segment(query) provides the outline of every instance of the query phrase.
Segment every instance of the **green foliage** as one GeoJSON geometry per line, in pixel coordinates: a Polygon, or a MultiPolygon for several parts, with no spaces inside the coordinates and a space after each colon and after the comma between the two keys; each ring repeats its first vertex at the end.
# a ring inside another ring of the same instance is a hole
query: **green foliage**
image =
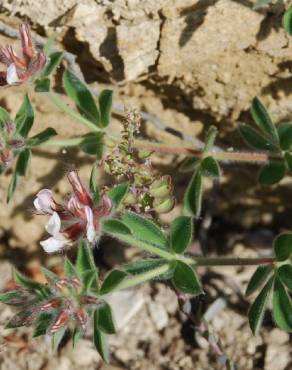
{"type": "Polygon", "coordinates": [[[292,6],[290,6],[288,10],[284,13],[283,20],[283,24],[285,31],[289,34],[287,35],[292,36],[292,6]]]}
{"type": "Polygon", "coordinates": [[[180,216],[175,219],[171,224],[170,229],[170,246],[174,252],[178,253],[182,253],[187,249],[190,244],[192,240],[193,232],[193,221],[191,217],[185,216],[180,216]]]}
{"type": "Polygon", "coordinates": [[[115,324],[113,318],[111,308],[107,303],[102,303],[104,304],[99,305],[96,310],[95,313],[95,324],[99,330],[106,334],[115,334],[116,332],[115,324]]]}
{"type": "Polygon", "coordinates": [[[202,176],[200,170],[196,170],[198,171],[195,171],[191,179],[188,187],[185,193],[184,198],[184,213],[187,215],[197,218],[199,217],[201,211],[201,207],[203,188],[202,176]]]}
{"type": "Polygon", "coordinates": [[[190,294],[195,296],[201,294],[202,294],[202,289],[199,281],[195,271],[188,265],[181,261],[177,261],[176,264],[173,275],[173,283],[174,285],[180,292],[190,294]]]}
{"type": "Polygon", "coordinates": [[[98,271],[93,258],[92,252],[89,245],[85,240],[81,240],[79,245],[76,263],[76,270],[78,274],[82,279],[84,284],[88,287],[89,284],[93,291],[98,291],[98,271]]]}
{"type": "Polygon", "coordinates": [[[280,329],[290,332],[292,332],[292,304],[291,299],[288,294],[282,282],[278,276],[275,277],[273,296],[273,316],[276,323],[280,329]]]}
{"type": "Polygon", "coordinates": [[[240,123],[239,128],[240,133],[245,142],[252,148],[257,150],[264,151],[277,151],[277,147],[270,141],[266,138],[263,135],[253,128],[243,123],[240,123]]]}
{"type": "Polygon", "coordinates": [[[292,291],[292,265],[286,264],[284,265],[282,265],[278,270],[278,277],[281,281],[291,293],[292,291]]]}
{"type": "Polygon", "coordinates": [[[27,137],[27,136],[31,129],[34,121],[34,113],[33,108],[29,99],[28,95],[25,95],[23,102],[15,117],[16,129],[16,133],[23,137],[27,137]]]}
{"type": "Polygon", "coordinates": [[[94,343],[97,350],[103,360],[107,363],[109,362],[109,352],[107,339],[105,334],[98,328],[97,321],[98,313],[95,312],[94,317],[94,343]]]}
{"type": "Polygon", "coordinates": [[[103,133],[97,132],[99,133],[90,133],[83,136],[83,139],[79,146],[81,150],[87,154],[94,155],[97,159],[101,159],[103,154],[104,147],[103,140],[103,133]]]}
{"type": "Polygon", "coordinates": [[[100,123],[100,115],[98,109],[96,105],[93,97],[91,93],[85,84],[75,75],[70,71],[66,70],[63,75],[63,85],[66,92],[69,97],[74,101],[77,106],[87,119],[99,127],[102,127],[100,123]]]}
{"type": "Polygon", "coordinates": [[[249,310],[248,315],[250,327],[254,335],[256,335],[261,327],[265,311],[273,284],[273,277],[269,279],[269,280],[265,285],[258,296],[256,298],[249,310]]]}
{"type": "Polygon", "coordinates": [[[217,160],[210,156],[208,156],[202,160],[200,168],[201,168],[201,172],[202,176],[208,177],[212,177],[217,178],[215,177],[220,177],[220,168],[217,160]]]}
{"type": "Polygon", "coordinates": [[[110,293],[112,291],[126,278],[127,274],[125,271],[117,270],[112,270],[106,277],[100,289],[100,292],[98,292],[102,295],[110,293]]]}
{"type": "Polygon", "coordinates": [[[125,212],[122,217],[122,220],[126,226],[130,229],[132,234],[135,238],[139,240],[144,241],[155,246],[163,249],[167,248],[167,238],[158,226],[153,222],[145,217],[144,217],[133,212],[125,212]]]}
{"type": "Polygon", "coordinates": [[[119,220],[115,219],[105,219],[107,220],[103,220],[103,231],[117,237],[121,234],[124,235],[131,235],[131,231],[124,223],[119,220]]]}
{"type": "Polygon", "coordinates": [[[262,168],[259,173],[258,178],[259,183],[263,185],[271,185],[276,184],[282,180],[285,175],[286,169],[285,162],[280,160],[276,161],[277,160],[271,160],[270,162],[263,167],[262,168]]]}
{"type": "Polygon", "coordinates": [[[55,130],[55,129],[49,127],[44,130],[36,135],[28,139],[27,139],[26,143],[28,147],[38,146],[48,141],[53,137],[57,135],[57,133],[55,130]]]}
{"type": "Polygon", "coordinates": [[[284,261],[288,259],[291,255],[292,253],[292,233],[284,233],[280,234],[275,238],[273,246],[277,261],[284,261]]]}
{"type": "Polygon", "coordinates": [[[271,274],[273,270],[273,266],[269,265],[265,265],[267,266],[258,266],[256,270],[252,276],[248,284],[245,295],[246,294],[248,296],[252,294],[263,285],[271,274]]]}
{"type": "MultiPolygon", "coordinates": [[[[128,273],[134,275],[138,275],[152,270],[164,264],[165,264],[165,260],[160,258],[147,258],[149,259],[144,259],[124,264],[123,266],[123,270],[124,270],[128,273]]],[[[0,295],[0,299],[1,301],[1,297],[0,295]]]]}
{"type": "Polygon", "coordinates": [[[94,204],[98,204],[98,203],[100,199],[100,195],[98,187],[97,178],[97,166],[95,162],[94,165],[93,165],[90,177],[89,186],[91,196],[93,200],[94,204]]]}
{"type": "Polygon", "coordinates": [[[104,90],[100,93],[99,98],[100,120],[102,127],[107,127],[110,121],[112,105],[112,98],[113,92],[110,90],[104,90]]]}
{"type": "Polygon", "coordinates": [[[123,200],[127,193],[129,188],[129,184],[127,183],[123,183],[115,186],[108,192],[108,195],[112,202],[115,209],[119,209],[118,208],[123,200]]]}

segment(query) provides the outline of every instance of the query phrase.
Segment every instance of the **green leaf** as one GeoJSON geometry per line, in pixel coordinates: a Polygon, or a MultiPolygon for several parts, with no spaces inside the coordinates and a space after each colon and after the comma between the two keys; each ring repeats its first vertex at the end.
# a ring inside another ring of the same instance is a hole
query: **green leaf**
{"type": "Polygon", "coordinates": [[[124,271],[118,270],[112,270],[105,278],[101,286],[99,294],[102,295],[107,294],[113,290],[126,278],[128,274],[124,271]]]}
{"type": "Polygon", "coordinates": [[[273,266],[267,265],[263,266],[258,266],[258,267],[252,276],[248,284],[245,295],[248,296],[252,294],[263,285],[273,270],[273,266]]]}
{"type": "Polygon", "coordinates": [[[148,259],[144,259],[124,264],[123,265],[123,270],[124,270],[128,273],[134,275],[138,275],[157,268],[164,264],[166,261],[162,259],[158,258],[150,258],[148,259]]]}
{"type": "Polygon", "coordinates": [[[105,362],[108,363],[109,361],[109,352],[107,340],[106,335],[98,329],[97,320],[98,315],[96,311],[95,310],[94,317],[94,343],[97,350],[100,355],[105,362]]]}
{"type": "Polygon", "coordinates": [[[89,184],[90,191],[94,204],[98,204],[100,197],[99,191],[97,183],[97,166],[95,162],[92,168],[89,184]]]}
{"type": "Polygon", "coordinates": [[[51,82],[49,78],[41,78],[36,80],[35,79],[34,85],[35,83],[35,92],[49,92],[50,90],[51,82]]]}
{"type": "Polygon", "coordinates": [[[286,32],[291,36],[292,34],[292,6],[290,6],[285,12],[283,18],[283,25],[286,32]]]}
{"type": "Polygon", "coordinates": [[[177,261],[175,269],[173,275],[173,282],[176,288],[181,292],[189,294],[196,295],[202,294],[202,289],[199,281],[195,271],[188,265],[183,262],[179,261],[177,261]]]}
{"type": "Polygon", "coordinates": [[[218,163],[217,160],[210,156],[203,159],[200,166],[201,171],[201,175],[207,177],[219,177],[220,175],[220,168],[218,163]]]}
{"type": "Polygon", "coordinates": [[[284,264],[286,265],[282,265],[278,270],[278,276],[282,282],[288,289],[291,293],[292,291],[292,266],[288,264],[284,264]]]}
{"type": "Polygon", "coordinates": [[[258,332],[261,326],[269,296],[273,283],[273,276],[266,284],[261,291],[251,306],[249,310],[248,315],[250,327],[255,336],[258,332]]]}
{"type": "Polygon", "coordinates": [[[176,252],[177,253],[183,253],[191,243],[193,234],[193,221],[191,217],[185,216],[180,216],[175,219],[171,224],[170,229],[170,243],[172,250],[176,252]]]}
{"type": "Polygon", "coordinates": [[[57,135],[57,133],[54,128],[48,127],[50,128],[47,128],[38,134],[30,138],[26,141],[26,144],[29,146],[37,146],[49,140],[53,137],[57,135]]]}
{"type": "Polygon", "coordinates": [[[66,70],[63,75],[63,85],[65,90],[67,94],[75,103],[88,120],[95,124],[97,126],[101,127],[100,122],[99,112],[96,105],[93,97],[91,93],[85,84],[76,76],[70,71],[66,70]]]}
{"type": "Polygon", "coordinates": [[[74,330],[73,336],[72,337],[72,341],[73,349],[75,348],[78,342],[81,338],[83,334],[80,328],[78,327],[77,326],[74,330]]]}
{"type": "Polygon", "coordinates": [[[268,112],[263,104],[260,100],[259,98],[255,97],[252,102],[251,110],[251,114],[255,122],[259,127],[262,131],[265,134],[276,143],[278,143],[279,139],[277,131],[270,117],[268,112]]]}
{"type": "Polygon", "coordinates": [[[57,68],[61,61],[63,56],[63,53],[58,51],[50,54],[48,58],[49,58],[49,60],[46,65],[42,73],[42,76],[45,77],[49,77],[54,71],[57,68]]]}
{"type": "Polygon", "coordinates": [[[99,98],[100,118],[100,120],[102,127],[107,127],[110,121],[111,112],[112,106],[112,98],[113,92],[110,90],[104,90],[100,93],[99,98]]]}
{"type": "Polygon", "coordinates": [[[49,328],[55,319],[55,315],[54,315],[47,313],[41,313],[39,316],[37,321],[35,330],[33,332],[32,336],[33,338],[44,335],[46,334],[49,328]]]}
{"type": "Polygon", "coordinates": [[[111,307],[106,303],[102,304],[102,305],[98,306],[95,312],[95,324],[100,331],[107,334],[115,334],[116,330],[113,318],[111,307]]]}
{"type": "Polygon", "coordinates": [[[191,172],[198,168],[198,167],[200,163],[200,159],[195,157],[188,157],[180,164],[179,168],[179,172],[184,173],[191,172]]]}
{"type": "Polygon", "coordinates": [[[102,230],[107,233],[109,233],[112,235],[121,235],[119,234],[127,235],[131,235],[131,231],[124,223],[119,220],[115,219],[105,219],[107,220],[103,220],[102,225],[103,225],[102,230]]]}
{"type": "Polygon", "coordinates": [[[64,262],[64,271],[66,276],[76,276],[77,274],[77,272],[74,265],[72,263],[67,257],[65,257],[64,262]]]}
{"type": "Polygon", "coordinates": [[[204,156],[211,151],[214,145],[215,140],[218,132],[217,128],[214,126],[210,126],[210,127],[207,132],[205,139],[205,145],[203,151],[204,156]]]}
{"type": "Polygon", "coordinates": [[[184,196],[184,214],[191,216],[194,216],[195,218],[199,218],[201,210],[202,196],[203,189],[202,180],[202,176],[199,170],[193,174],[193,175],[190,182],[188,187],[184,196]]]}
{"type": "Polygon", "coordinates": [[[8,187],[7,194],[7,200],[6,198],[7,203],[9,203],[13,196],[15,192],[17,186],[18,180],[18,176],[16,172],[14,173],[13,173],[8,187]]]}
{"type": "Polygon", "coordinates": [[[96,267],[90,246],[88,244],[85,240],[81,240],[80,245],[79,243],[77,258],[76,265],[75,265],[77,272],[82,274],[84,271],[97,269],[96,268],[96,267]]]}
{"type": "Polygon", "coordinates": [[[288,122],[290,123],[283,123],[278,126],[278,129],[277,127],[280,142],[280,146],[282,150],[290,150],[292,147],[292,123],[288,122]]]}
{"type": "Polygon", "coordinates": [[[27,137],[28,134],[32,127],[34,120],[34,113],[33,108],[29,99],[28,95],[25,95],[23,102],[21,106],[16,115],[15,119],[16,127],[16,131],[19,135],[23,137],[27,137]]]}
{"type": "Polygon", "coordinates": [[[263,136],[256,130],[249,126],[243,123],[240,123],[239,128],[240,133],[247,145],[254,149],[273,152],[278,150],[276,146],[275,146],[268,140],[263,136]]]}
{"type": "Polygon", "coordinates": [[[92,288],[94,289],[93,285],[96,284],[96,270],[88,270],[82,272],[81,277],[83,283],[82,292],[85,293],[85,292],[88,293],[92,288]]]}
{"type": "Polygon", "coordinates": [[[25,276],[18,271],[16,270],[14,270],[13,274],[13,278],[16,284],[17,284],[26,288],[30,290],[37,291],[42,291],[42,290],[44,287],[44,285],[37,282],[25,276]]]}
{"type": "Polygon", "coordinates": [[[32,309],[26,309],[20,312],[19,312],[11,318],[9,322],[5,325],[5,329],[10,329],[17,328],[23,326],[27,326],[32,323],[33,311],[32,309]]]}
{"type": "Polygon", "coordinates": [[[281,181],[285,175],[286,169],[285,163],[286,162],[282,161],[271,160],[268,164],[261,168],[261,169],[259,173],[258,180],[261,185],[272,185],[277,183],[281,181]]]}
{"type": "Polygon", "coordinates": [[[276,323],[279,328],[288,332],[292,332],[292,306],[291,299],[288,294],[285,288],[280,279],[277,276],[275,279],[273,295],[273,316],[276,323]]]}
{"type": "Polygon", "coordinates": [[[127,183],[123,183],[115,186],[109,191],[107,195],[108,195],[112,202],[115,209],[117,209],[125,196],[127,193],[129,188],[129,184],[127,183]]]}
{"type": "Polygon", "coordinates": [[[13,291],[9,291],[2,293],[0,293],[0,302],[4,303],[9,304],[9,301],[13,300],[13,299],[18,297],[19,295],[19,291],[17,290],[11,290],[13,291]]]}
{"type": "Polygon", "coordinates": [[[0,107],[0,121],[1,123],[6,122],[7,122],[11,121],[10,116],[7,110],[6,110],[2,107],[0,107]]]}
{"type": "Polygon", "coordinates": [[[94,155],[97,159],[101,159],[102,158],[104,146],[103,141],[103,133],[99,132],[97,133],[91,133],[83,136],[83,140],[82,141],[79,145],[80,149],[87,154],[94,155]]]}
{"type": "Polygon", "coordinates": [[[137,239],[148,243],[164,249],[167,247],[167,241],[166,237],[159,227],[155,223],[144,217],[133,212],[125,212],[121,220],[128,226],[131,231],[133,236],[137,239]]]}
{"type": "Polygon", "coordinates": [[[292,253],[292,233],[283,233],[281,234],[280,234],[274,239],[273,246],[277,261],[284,261],[288,259],[292,253]]]}
{"type": "Polygon", "coordinates": [[[31,156],[31,150],[27,148],[20,152],[16,165],[16,171],[17,175],[21,176],[25,176],[29,163],[31,156]]]}
{"type": "Polygon", "coordinates": [[[52,347],[53,351],[57,351],[62,340],[65,334],[67,329],[66,327],[62,327],[55,333],[52,336],[51,343],[52,341],[52,347]]]}

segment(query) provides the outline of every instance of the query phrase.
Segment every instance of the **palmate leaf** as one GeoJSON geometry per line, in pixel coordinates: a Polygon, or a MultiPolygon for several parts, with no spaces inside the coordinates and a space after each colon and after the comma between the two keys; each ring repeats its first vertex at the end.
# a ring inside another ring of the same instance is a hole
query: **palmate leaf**
{"type": "Polygon", "coordinates": [[[99,112],[96,105],[93,97],[91,93],[85,84],[75,75],[70,71],[66,70],[63,75],[63,85],[65,90],[67,94],[75,103],[87,119],[93,123],[97,126],[102,127],[100,123],[100,117],[99,112]]]}
{"type": "Polygon", "coordinates": [[[97,159],[101,159],[103,155],[104,146],[103,139],[104,134],[99,132],[97,133],[92,133],[84,135],[82,141],[79,145],[80,149],[87,154],[94,155],[97,159]]]}
{"type": "Polygon", "coordinates": [[[98,313],[99,312],[95,311],[94,316],[94,343],[97,350],[100,355],[105,362],[108,363],[109,361],[109,352],[106,334],[105,334],[99,329],[98,324],[98,313]]]}
{"type": "Polygon", "coordinates": [[[200,168],[202,176],[209,177],[220,177],[220,168],[217,160],[210,156],[204,158],[201,163],[200,168]]]}
{"type": "Polygon", "coordinates": [[[271,277],[254,301],[249,310],[248,315],[250,327],[255,336],[258,332],[261,326],[269,296],[272,289],[274,279],[275,278],[271,277]]]}
{"type": "Polygon", "coordinates": [[[278,277],[291,293],[292,291],[292,265],[286,264],[284,265],[282,265],[278,270],[278,277]]]}
{"type": "Polygon", "coordinates": [[[273,316],[276,323],[279,328],[288,332],[292,332],[292,304],[291,299],[288,294],[283,284],[277,275],[274,282],[273,300],[273,316]]]}
{"type": "Polygon", "coordinates": [[[278,126],[278,129],[277,127],[280,142],[280,146],[282,150],[290,150],[292,146],[292,123],[290,122],[286,122],[288,123],[283,123],[278,126]]]}
{"type": "Polygon", "coordinates": [[[239,128],[240,133],[245,142],[246,142],[251,148],[263,151],[277,151],[278,149],[272,142],[268,140],[263,136],[256,130],[249,126],[243,123],[240,123],[239,128]]]}
{"type": "Polygon", "coordinates": [[[124,225],[126,224],[120,221],[121,220],[113,219],[107,219],[102,221],[102,227],[103,231],[117,237],[120,235],[131,235],[131,231],[128,226],[124,225]]]}
{"type": "Polygon", "coordinates": [[[31,147],[33,146],[37,146],[49,140],[53,137],[57,135],[57,133],[54,128],[49,127],[44,130],[36,135],[27,139],[26,144],[31,147]]]}
{"type": "Polygon", "coordinates": [[[161,266],[167,262],[163,259],[159,258],[147,258],[149,259],[145,259],[134,261],[129,263],[123,264],[123,270],[124,270],[128,273],[133,275],[137,275],[142,274],[149,271],[161,266]]]}
{"type": "Polygon", "coordinates": [[[183,253],[187,248],[191,242],[193,234],[193,221],[191,217],[185,216],[180,216],[175,219],[172,223],[170,227],[170,245],[173,251],[177,253],[183,253]]]}
{"type": "Polygon", "coordinates": [[[167,248],[167,238],[158,226],[153,222],[145,217],[144,217],[133,212],[127,212],[122,216],[122,220],[126,226],[130,229],[132,234],[136,239],[147,242],[149,244],[151,244],[163,249],[167,248]]]}

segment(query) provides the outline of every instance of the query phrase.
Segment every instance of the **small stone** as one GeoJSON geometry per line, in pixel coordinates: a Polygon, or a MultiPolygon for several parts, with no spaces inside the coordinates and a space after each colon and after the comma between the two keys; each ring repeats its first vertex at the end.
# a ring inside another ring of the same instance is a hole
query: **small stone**
{"type": "Polygon", "coordinates": [[[165,328],[167,325],[169,320],[167,312],[164,307],[159,303],[151,301],[148,304],[149,312],[152,319],[157,329],[157,330],[161,330],[165,328]]]}
{"type": "Polygon", "coordinates": [[[84,339],[80,339],[76,346],[72,351],[71,355],[70,356],[72,360],[72,362],[78,366],[78,367],[81,366],[85,367],[93,364],[94,363],[96,364],[100,362],[100,357],[97,352],[92,342],[88,340],[84,339]]]}

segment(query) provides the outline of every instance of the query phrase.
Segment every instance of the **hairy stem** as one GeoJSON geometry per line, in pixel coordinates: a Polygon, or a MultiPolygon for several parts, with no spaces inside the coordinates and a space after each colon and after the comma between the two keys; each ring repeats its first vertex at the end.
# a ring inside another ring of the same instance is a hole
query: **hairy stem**
{"type": "Polygon", "coordinates": [[[116,290],[126,289],[154,279],[162,275],[163,274],[170,272],[172,270],[172,266],[168,263],[166,263],[156,268],[139,275],[129,277],[122,281],[116,288],[116,290]]]}
{"type": "Polygon", "coordinates": [[[60,99],[60,97],[55,94],[51,93],[45,93],[49,100],[62,111],[81,123],[86,126],[92,131],[98,132],[102,130],[93,123],[88,120],[82,116],[77,112],[69,107],[69,106],[60,99]]]}

